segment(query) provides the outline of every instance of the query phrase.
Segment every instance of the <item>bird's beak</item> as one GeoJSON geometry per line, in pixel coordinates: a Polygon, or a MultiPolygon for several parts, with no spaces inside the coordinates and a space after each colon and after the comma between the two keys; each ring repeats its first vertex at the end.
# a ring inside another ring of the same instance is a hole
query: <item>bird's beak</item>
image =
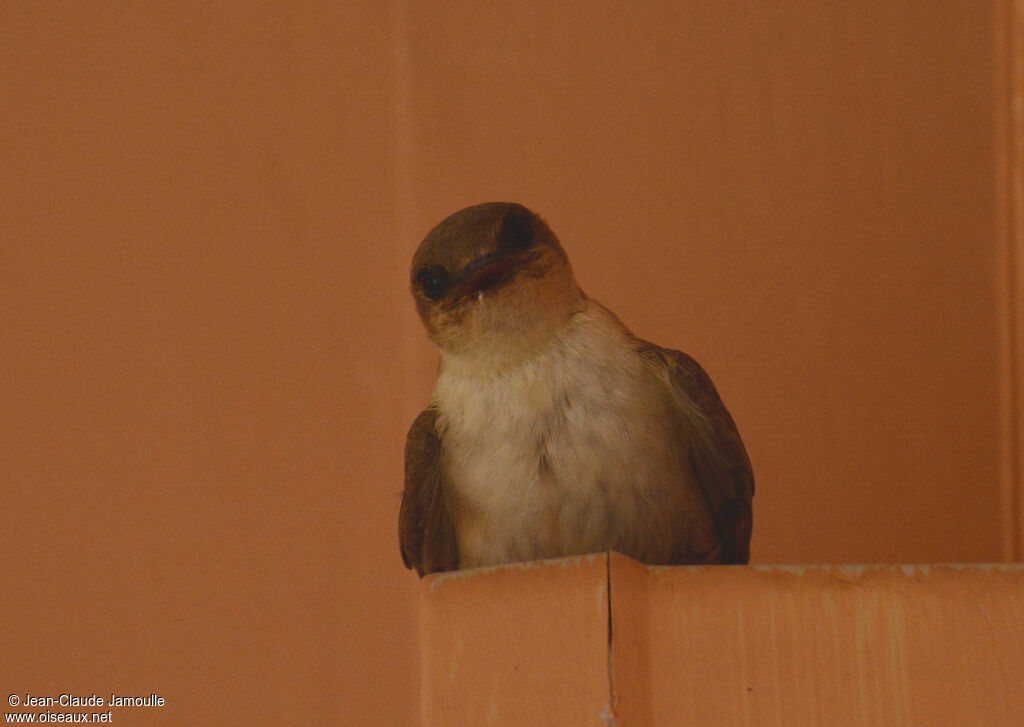
{"type": "Polygon", "coordinates": [[[464,297],[490,288],[498,284],[512,272],[528,262],[529,256],[518,255],[496,258],[492,255],[483,255],[470,262],[465,268],[463,282],[451,293],[451,299],[453,303],[464,297]]]}

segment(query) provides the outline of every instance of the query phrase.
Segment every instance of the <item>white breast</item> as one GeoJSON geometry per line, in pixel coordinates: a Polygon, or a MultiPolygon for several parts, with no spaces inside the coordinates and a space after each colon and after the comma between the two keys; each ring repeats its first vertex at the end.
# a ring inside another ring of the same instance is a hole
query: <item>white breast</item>
{"type": "Polygon", "coordinates": [[[441,431],[445,476],[453,491],[461,568],[598,551],[610,547],[654,563],[667,557],[665,532],[672,528],[684,479],[689,476],[661,386],[635,351],[628,333],[611,313],[592,302],[574,318],[566,335],[560,336],[536,356],[510,369],[475,371],[463,361],[457,366],[443,366],[434,393],[441,431]]]}

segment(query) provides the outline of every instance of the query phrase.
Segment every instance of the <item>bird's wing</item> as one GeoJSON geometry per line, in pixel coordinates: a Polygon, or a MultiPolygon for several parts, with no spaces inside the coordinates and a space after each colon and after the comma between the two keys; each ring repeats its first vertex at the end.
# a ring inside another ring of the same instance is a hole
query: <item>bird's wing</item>
{"type": "Polygon", "coordinates": [[[441,462],[441,441],[436,427],[437,411],[428,407],[416,418],[407,435],[405,451],[405,481],[399,519],[399,537],[403,561],[407,567],[416,569],[421,576],[432,572],[454,570],[458,568],[458,551],[454,526],[448,504],[445,499],[441,462]]]}
{"type": "Polygon", "coordinates": [[[744,564],[749,561],[749,544],[752,526],[752,500],[754,492],[754,479],[750,461],[735,424],[707,374],[699,364],[687,354],[662,348],[640,341],[640,352],[651,367],[664,381],[688,431],[688,459],[709,504],[719,541],[717,560],[723,563],[744,564]]]}

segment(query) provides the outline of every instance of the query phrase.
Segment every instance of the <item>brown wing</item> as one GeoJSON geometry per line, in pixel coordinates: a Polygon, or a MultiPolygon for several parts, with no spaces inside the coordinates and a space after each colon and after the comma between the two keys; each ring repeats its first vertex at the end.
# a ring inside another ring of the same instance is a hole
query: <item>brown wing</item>
{"type": "Polygon", "coordinates": [[[434,572],[458,569],[458,551],[453,522],[444,494],[443,480],[440,462],[441,441],[436,428],[437,411],[428,407],[416,418],[407,435],[405,451],[405,480],[399,520],[399,537],[403,561],[407,567],[416,569],[421,576],[434,572]]]}
{"type": "Polygon", "coordinates": [[[749,560],[749,544],[752,527],[752,500],[754,493],[754,479],[750,461],[735,424],[707,374],[693,358],[681,352],[662,348],[640,341],[640,352],[664,378],[689,430],[688,455],[691,465],[710,506],[720,544],[717,561],[728,564],[746,564],[749,560]]]}

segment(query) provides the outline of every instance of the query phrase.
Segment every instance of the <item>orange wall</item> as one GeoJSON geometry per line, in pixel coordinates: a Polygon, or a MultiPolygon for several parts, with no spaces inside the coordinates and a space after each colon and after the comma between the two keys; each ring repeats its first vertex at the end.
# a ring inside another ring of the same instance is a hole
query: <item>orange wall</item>
{"type": "Polygon", "coordinates": [[[1006,61],[995,41],[1002,4],[842,3],[652,3],[642,11],[613,1],[558,9],[543,3],[395,2],[210,5],[203,3],[0,3],[0,441],[1,531],[0,682],[16,693],[160,693],[167,707],[113,715],[138,725],[194,722],[412,724],[418,712],[416,578],[402,569],[395,535],[405,428],[428,397],[435,361],[406,293],[407,262],[426,229],[455,208],[490,199],[517,199],[540,211],[562,237],[582,285],[646,339],[693,353],[708,368],[740,425],[758,475],[753,552],[755,562],[996,561],[1013,553],[1007,376],[1001,340],[1006,222],[999,204],[1006,61]]]}

